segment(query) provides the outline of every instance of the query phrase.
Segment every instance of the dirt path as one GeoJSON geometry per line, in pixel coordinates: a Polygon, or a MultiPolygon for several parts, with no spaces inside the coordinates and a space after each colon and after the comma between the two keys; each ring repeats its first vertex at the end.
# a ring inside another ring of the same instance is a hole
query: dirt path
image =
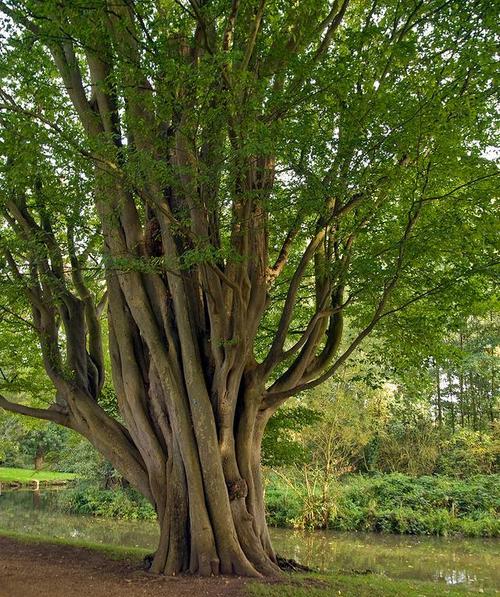
{"type": "Polygon", "coordinates": [[[86,549],[46,544],[28,544],[0,537],[0,597],[210,597],[244,597],[244,579],[217,578],[203,579],[185,577],[171,578],[152,577],[141,570],[136,563],[125,561],[115,561],[98,552],[86,549]]]}

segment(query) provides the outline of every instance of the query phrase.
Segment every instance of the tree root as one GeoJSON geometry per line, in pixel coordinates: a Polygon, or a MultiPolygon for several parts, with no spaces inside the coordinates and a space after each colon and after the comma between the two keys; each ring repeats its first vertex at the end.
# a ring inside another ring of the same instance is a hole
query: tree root
{"type": "Polygon", "coordinates": [[[277,563],[281,570],[288,572],[318,572],[318,570],[305,565],[301,564],[294,559],[286,558],[277,554],[276,559],[277,563]]]}
{"type": "Polygon", "coordinates": [[[152,554],[147,554],[143,559],[143,566],[144,570],[149,571],[150,571],[155,555],[155,553],[150,553],[152,554]]]}
{"type": "MultiPolygon", "coordinates": [[[[300,563],[293,559],[284,557],[276,554],[276,560],[279,567],[282,571],[289,572],[318,572],[318,569],[307,566],[300,563]]],[[[154,559],[155,553],[151,553],[146,555],[143,559],[143,567],[146,571],[150,571],[152,564],[154,559]]],[[[369,573],[364,571],[359,573],[369,573]]]]}

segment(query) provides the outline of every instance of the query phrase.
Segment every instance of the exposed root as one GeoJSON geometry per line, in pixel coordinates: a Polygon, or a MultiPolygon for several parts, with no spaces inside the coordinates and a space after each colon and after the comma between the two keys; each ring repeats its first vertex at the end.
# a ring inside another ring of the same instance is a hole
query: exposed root
{"type": "Polygon", "coordinates": [[[277,554],[276,557],[277,563],[281,570],[289,572],[318,572],[318,570],[301,564],[293,559],[283,557],[277,554]]]}
{"type": "Polygon", "coordinates": [[[155,555],[155,553],[150,553],[152,554],[147,554],[143,559],[143,569],[149,572],[151,569],[155,555]]]}

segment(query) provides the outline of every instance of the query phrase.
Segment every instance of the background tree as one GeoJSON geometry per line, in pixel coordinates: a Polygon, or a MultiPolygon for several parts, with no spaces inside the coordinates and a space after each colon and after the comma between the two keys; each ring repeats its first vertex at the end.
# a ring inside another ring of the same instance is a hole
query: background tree
{"type": "MultiPolygon", "coordinates": [[[[471,317],[445,342],[446,357],[439,368],[439,391],[444,401],[442,408],[448,424],[451,428],[467,427],[474,430],[484,430],[490,428],[497,418],[499,393],[498,388],[499,367],[500,355],[499,351],[498,314],[491,310],[480,317],[471,317]]],[[[438,393],[436,388],[436,400],[438,393]]]]}
{"type": "Polygon", "coordinates": [[[40,344],[44,367],[57,392],[52,406],[41,410],[0,398],[3,408],[60,423],[84,435],[154,504],[162,531],[151,570],[158,572],[276,574],[278,569],[265,522],[260,465],[261,440],[268,419],[287,398],[329,380],[380,322],[421,300],[446,306],[452,288],[463,291],[494,264],[493,177],[498,173],[486,153],[493,142],[493,31],[496,15],[489,2],[307,1],[286,5],[274,0],[249,2],[208,0],[143,2],[0,0],[4,30],[1,105],[2,276],[20,310],[31,313],[31,323],[40,344]],[[106,370],[104,355],[107,344],[121,421],[98,404],[106,370]],[[107,326],[100,324],[104,302],[108,307],[107,326]],[[343,334],[344,319],[349,317],[349,333],[343,334]]]}
{"type": "Polygon", "coordinates": [[[46,458],[52,453],[56,452],[61,449],[64,444],[65,436],[64,430],[57,426],[49,423],[48,425],[40,426],[30,429],[25,435],[22,440],[22,450],[31,458],[35,470],[40,470],[44,467],[46,458]]]}

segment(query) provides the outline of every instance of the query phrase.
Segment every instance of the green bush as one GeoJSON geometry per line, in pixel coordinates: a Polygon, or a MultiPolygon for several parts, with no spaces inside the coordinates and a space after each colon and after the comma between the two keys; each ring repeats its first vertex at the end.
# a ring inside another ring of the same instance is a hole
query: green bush
{"type": "MultiPolygon", "coordinates": [[[[332,501],[328,506],[328,528],[340,531],[354,531],[443,536],[456,535],[495,537],[500,536],[500,475],[480,475],[467,480],[438,476],[428,476],[417,478],[395,473],[375,476],[352,475],[339,482],[332,482],[332,501]]],[[[131,489],[108,490],[92,485],[81,484],[60,494],[59,507],[71,513],[120,518],[131,520],[156,520],[154,508],[141,496],[131,489]]],[[[324,526],[325,512],[319,493],[313,501],[303,486],[272,473],[266,479],[266,503],[268,523],[273,526],[318,528],[324,526]]]]}
{"type": "Polygon", "coordinates": [[[272,526],[282,527],[291,526],[290,521],[298,517],[301,512],[301,501],[299,496],[288,488],[280,484],[279,480],[275,477],[267,486],[266,491],[266,507],[268,524],[272,526]]]}
{"type": "Polygon", "coordinates": [[[467,429],[461,429],[447,440],[442,447],[441,453],[437,463],[437,471],[441,474],[464,478],[478,474],[490,474],[499,471],[500,455],[500,442],[492,435],[467,429]]]}
{"type": "Polygon", "coordinates": [[[118,490],[107,490],[92,486],[80,487],[62,492],[59,501],[59,507],[70,513],[119,518],[129,520],[156,520],[156,515],[152,506],[139,494],[132,489],[118,490]]]}
{"type": "MultiPolygon", "coordinates": [[[[428,476],[414,478],[398,473],[374,476],[352,475],[341,482],[332,482],[332,502],[329,506],[328,528],[343,531],[370,531],[403,534],[489,536],[500,536],[500,475],[478,475],[467,480],[438,476],[428,476]]],[[[312,517],[314,511],[310,506],[310,495],[296,483],[288,486],[279,477],[271,475],[268,479],[266,498],[269,524],[280,526],[317,528],[324,527],[324,520],[319,508],[316,520],[312,517]]]]}

